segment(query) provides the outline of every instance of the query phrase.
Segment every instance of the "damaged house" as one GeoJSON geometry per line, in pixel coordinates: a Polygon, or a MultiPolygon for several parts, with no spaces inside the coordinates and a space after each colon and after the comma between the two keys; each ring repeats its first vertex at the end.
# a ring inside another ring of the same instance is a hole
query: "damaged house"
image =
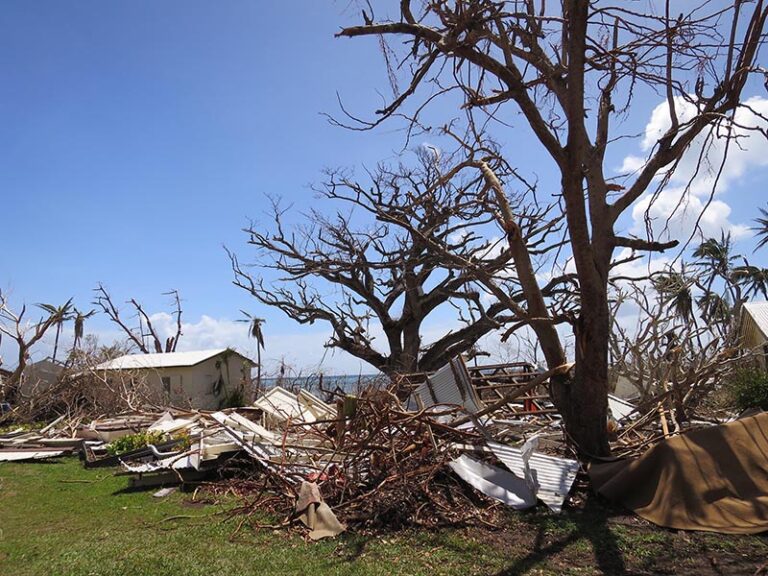
{"type": "Polygon", "coordinates": [[[169,405],[215,410],[224,405],[226,400],[236,394],[246,399],[251,390],[251,372],[255,364],[252,360],[229,348],[208,350],[150,354],[135,354],[125,355],[95,366],[94,371],[103,372],[106,380],[129,377],[133,381],[144,386],[149,394],[169,405]]]}

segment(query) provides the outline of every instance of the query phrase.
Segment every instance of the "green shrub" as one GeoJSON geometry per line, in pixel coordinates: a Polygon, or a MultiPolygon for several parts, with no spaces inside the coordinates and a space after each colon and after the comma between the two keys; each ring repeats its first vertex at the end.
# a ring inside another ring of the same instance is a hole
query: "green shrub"
{"type": "Polygon", "coordinates": [[[174,446],[174,450],[188,450],[191,445],[191,440],[189,432],[186,430],[180,430],[172,435],[171,439],[179,442],[174,446]]]}
{"type": "Polygon", "coordinates": [[[139,432],[141,433],[132,434],[125,436],[111,442],[107,447],[107,452],[111,455],[118,455],[130,452],[146,446],[149,444],[158,444],[163,442],[163,432],[139,432]]]}
{"type": "Polygon", "coordinates": [[[219,407],[220,409],[229,408],[235,408],[244,406],[246,404],[244,392],[240,389],[235,389],[227,394],[220,402],[219,407]]]}
{"type": "Polygon", "coordinates": [[[730,387],[735,405],[741,410],[758,407],[764,410],[768,410],[768,372],[755,368],[742,368],[735,372],[730,379],[730,387]]]}

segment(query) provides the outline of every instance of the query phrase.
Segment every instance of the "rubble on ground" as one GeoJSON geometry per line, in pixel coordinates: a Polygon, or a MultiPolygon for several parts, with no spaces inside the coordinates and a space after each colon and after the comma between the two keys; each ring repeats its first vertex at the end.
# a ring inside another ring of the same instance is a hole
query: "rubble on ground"
{"type": "MultiPolygon", "coordinates": [[[[555,513],[561,510],[578,475],[585,473],[565,439],[562,421],[549,396],[547,382],[556,371],[542,372],[522,363],[469,367],[460,356],[433,374],[404,375],[385,387],[372,386],[353,395],[337,391],[324,400],[303,389],[295,393],[279,386],[266,390],[251,406],[217,411],[188,410],[173,408],[101,417],[87,423],[62,417],[37,432],[19,428],[0,435],[0,462],[49,458],[78,453],[86,467],[113,466],[132,489],[202,483],[213,489],[224,487],[248,498],[240,511],[248,515],[259,509],[283,518],[281,526],[302,524],[312,539],[334,536],[347,528],[369,529],[466,524],[494,525],[498,513],[506,506],[521,510],[542,503],[555,513]]],[[[616,454],[636,456],[683,430],[666,408],[664,396],[637,407],[613,396],[609,398],[616,454]]]]}

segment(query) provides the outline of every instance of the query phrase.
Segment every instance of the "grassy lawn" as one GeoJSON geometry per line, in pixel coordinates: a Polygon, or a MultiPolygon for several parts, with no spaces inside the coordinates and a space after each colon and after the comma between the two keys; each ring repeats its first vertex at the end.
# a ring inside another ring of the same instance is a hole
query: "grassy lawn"
{"type": "Polygon", "coordinates": [[[345,535],[339,539],[310,544],[293,532],[242,530],[232,539],[237,522],[227,519],[226,504],[190,507],[191,494],[175,493],[164,499],[153,498],[149,492],[125,492],[126,479],[112,476],[110,470],[84,470],[75,458],[44,463],[0,464],[0,573],[4,576],[49,575],[175,575],[308,574],[552,574],[753,574],[768,561],[767,537],[734,537],[666,531],[597,504],[555,517],[544,510],[510,515],[503,530],[455,529],[433,532],[412,530],[381,536],[345,535]]]}

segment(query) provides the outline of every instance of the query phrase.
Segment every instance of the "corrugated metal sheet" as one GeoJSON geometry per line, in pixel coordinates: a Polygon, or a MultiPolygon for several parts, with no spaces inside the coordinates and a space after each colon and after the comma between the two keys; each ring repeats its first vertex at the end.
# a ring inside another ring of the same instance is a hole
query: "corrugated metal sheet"
{"type": "Polygon", "coordinates": [[[241,417],[241,420],[231,418],[233,414],[226,414],[222,412],[218,412],[211,415],[213,419],[223,426],[224,432],[228,435],[242,448],[252,456],[260,460],[268,460],[271,456],[275,456],[279,455],[279,450],[269,443],[264,443],[263,440],[273,434],[262,427],[241,417]]]}
{"type": "Polygon", "coordinates": [[[502,469],[485,463],[465,455],[461,456],[448,464],[456,474],[473,487],[484,494],[516,509],[526,509],[535,506],[537,502],[536,496],[524,480],[502,469]]]}
{"type": "Polygon", "coordinates": [[[175,470],[192,469],[199,470],[200,466],[200,455],[196,453],[187,453],[157,460],[152,462],[142,463],[136,464],[121,462],[122,469],[128,472],[135,473],[145,473],[156,472],[162,470],[175,470]]]}
{"type": "Polygon", "coordinates": [[[299,402],[296,395],[279,386],[275,386],[269,390],[254,402],[254,406],[280,421],[284,421],[290,419],[297,421],[308,422],[313,422],[318,419],[304,406],[299,402]]]}
{"type": "MultiPolygon", "coordinates": [[[[531,475],[536,485],[536,495],[541,500],[552,510],[559,513],[575,479],[579,466],[577,461],[554,457],[534,452],[530,456],[528,463],[531,475]]],[[[510,471],[520,478],[524,478],[526,473],[526,465],[522,449],[513,447],[497,442],[488,440],[487,444],[499,460],[507,466],[510,471]]]]}
{"type": "MultiPolygon", "coordinates": [[[[743,314],[747,315],[754,323],[754,325],[759,331],[761,333],[763,342],[768,341],[768,302],[748,302],[743,305],[743,314]]],[[[747,328],[747,323],[743,323],[743,327],[747,328]]],[[[755,342],[756,346],[762,342],[755,342]]]]}
{"type": "Polygon", "coordinates": [[[223,426],[232,428],[244,433],[251,433],[260,440],[275,445],[279,445],[282,439],[282,436],[265,428],[258,424],[249,420],[236,412],[232,412],[228,414],[223,412],[211,413],[211,418],[223,426]]]}
{"type": "Polygon", "coordinates": [[[34,460],[58,457],[63,455],[65,451],[57,451],[41,449],[42,450],[8,450],[0,451],[0,462],[15,461],[34,460]]]}
{"type": "Polygon", "coordinates": [[[225,348],[207,350],[151,354],[135,354],[125,355],[98,365],[96,370],[121,370],[144,369],[156,369],[174,367],[187,367],[196,365],[211,358],[229,351],[249,360],[238,353],[225,348]]]}
{"type": "Polygon", "coordinates": [[[477,396],[461,359],[456,358],[429,377],[415,390],[409,403],[409,409],[416,410],[418,406],[414,399],[417,395],[424,407],[429,407],[437,404],[458,405],[463,406],[468,412],[475,413],[484,407],[477,396]]]}
{"type": "Polygon", "coordinates": [[[608,404],[612,415],[615,420],[619,421],[629,416],[636,410],[636,406],[616,396],[608,394],[608,404]]]}

